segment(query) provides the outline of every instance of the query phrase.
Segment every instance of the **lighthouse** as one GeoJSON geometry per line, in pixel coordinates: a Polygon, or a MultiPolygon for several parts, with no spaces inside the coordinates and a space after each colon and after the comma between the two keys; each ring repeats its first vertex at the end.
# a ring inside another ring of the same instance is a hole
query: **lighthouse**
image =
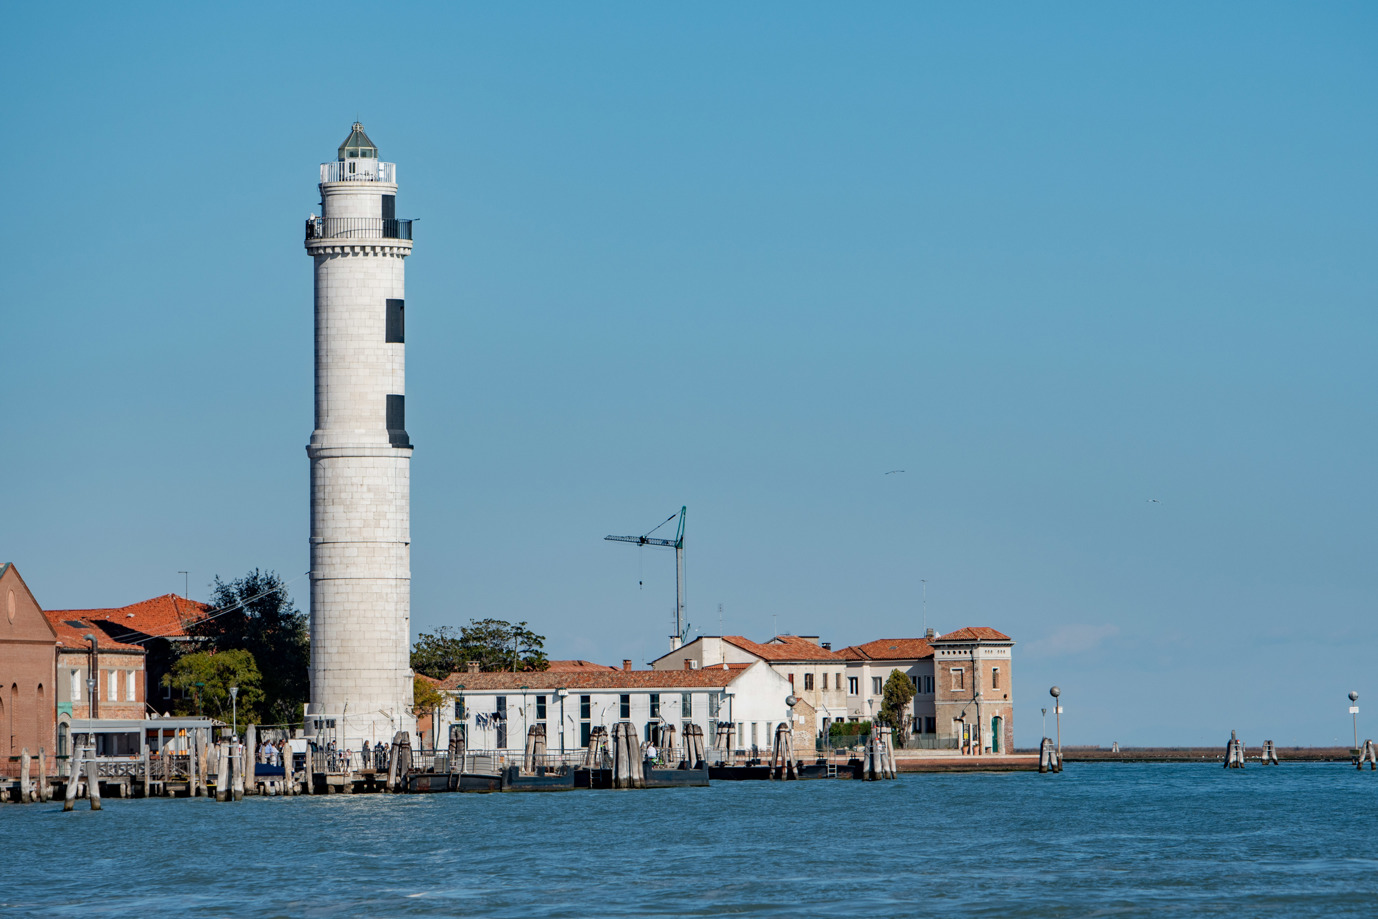
{"type": "Polygon", "coordinates": [[[313,213],[306,221],[305,248],[314,261],[315,425],[307,448],[310,464],[310,618],[311,660],[307,731],[356,750],[362,742],[390,741],[397,730],[414,730],[409,652],[410,565],[409,472],[413,449],[405,425],[405,258],[412,252],[411,221],[396,218],[397,173],[395,164],[380,161],[378,149],[356,121],[333,161],[319,165],[319,216],[313,213]]]}

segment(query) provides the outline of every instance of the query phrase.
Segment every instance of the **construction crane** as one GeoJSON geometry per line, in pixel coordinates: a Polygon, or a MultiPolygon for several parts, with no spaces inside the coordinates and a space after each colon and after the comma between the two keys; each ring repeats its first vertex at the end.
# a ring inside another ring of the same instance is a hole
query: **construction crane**
{"type": "Polygon", "coordinates": [[[670,637],[672,651],[680,647],[687,635],[689,626],[685,619],[685,588],[684,543],[685,519],[687,507],[682,507],[678,515],[672,515],[656,527],[642,536],[606,536],[604,540],[628,543],[643,546],[670,548],[675,549],[677,602],[675,617],[675,634],[670,637]],[[674,519],[678,518],[678,527],[675,539],[652,538],[651,534],[674,519]]]}

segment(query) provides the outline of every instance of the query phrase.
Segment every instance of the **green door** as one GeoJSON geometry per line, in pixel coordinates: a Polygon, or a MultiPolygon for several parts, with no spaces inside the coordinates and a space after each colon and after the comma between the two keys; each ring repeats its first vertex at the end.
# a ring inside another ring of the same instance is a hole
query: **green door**
{"type": "Polygon", "coordinates": [[[991,724],[992,740],[991,749],[993,753],[997,753],[1001,752],[1000,747],[1002,733],[1001,729],[1002,725],[1002,720],[998,715],[992,718],[991,724]]]}

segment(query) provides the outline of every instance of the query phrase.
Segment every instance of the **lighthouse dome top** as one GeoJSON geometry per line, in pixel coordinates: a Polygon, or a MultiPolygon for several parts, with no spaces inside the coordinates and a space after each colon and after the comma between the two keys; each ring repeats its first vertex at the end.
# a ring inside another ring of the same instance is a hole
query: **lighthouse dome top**
{"type": "Polygon", "coordinates": [[[343,162],[349,159],[362,158],[375,159],[379,156],[377,148],[366,134],[361,123],[356,122],[352,124],[351,132],[344,142],[338,147],[338,161],[343,162]]]}

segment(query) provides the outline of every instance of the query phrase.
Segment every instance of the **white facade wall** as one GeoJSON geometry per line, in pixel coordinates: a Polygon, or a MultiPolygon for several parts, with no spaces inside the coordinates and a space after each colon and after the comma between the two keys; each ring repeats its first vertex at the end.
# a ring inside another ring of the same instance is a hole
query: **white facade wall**
{"type": "MultiPolygon", "coordinates": [[[[886,661],[878,660],[848,661],[846,677],[857,679],[858,693],[847,695],[847,717],[851,720],[865,721],[880,713],[884,694],[875,692],[874,679],[879,677],[882,687],[893,671],[898,670],[909,676],[918,690],[911,705],[911,711],[915,718],[935,716],[933,684],[934,664],[932,657],[920,660],[900,660],[886,661]]],[[[922,733],[917,726],[914,733],[922,733]]]]}
{"type": "MultiPolygon", "coordinates": [[[[387,427],[387,396],[405,396],[405,345],[386,341],[387,299],[405,300],[404,259],[411,251],[411,241],[382,238],[379,231],[368,230],[343,238],[308,239],[306,246],[315,263],[315,427],[307,450],[311,465],[311,694],[308,713],[337,719],[338,739],[350,747],[390,740],[395,730],[415,730],[411,714],[412,686],[408,655],[410,583],[409,472],[412,447],[392,445],[387,427]]],[[[396,195],[396,184],[349,180],[320,184],[322,217],[375,218],[381,222],[383,195],[396,195]]]]}
{"type": "MultiPolygon", "coordinates": [[[[790,710],[784,699],[790,694],[788,684],[763,663],[739,673],[726,687],[712,688],[697,687],[569,688],[562,705],[559,689],[466,689],[442,690],[448,703],[440,709],[436,737],[441,748],[446,746],[450,725],[456,723],[456,700],[464,699],[466,733],[470,750],[499,750],[519,755],[524,751],[528,727],[541,722],[546,725],[547,753],[581,751],[582,724],[609,729],[619,721],[630,720],[643,740],[647,737],[646,726],[652,722],[651,695],[659,695],[659,719],[675,725],[679,739],[686,720],[703,728],[706,746],[712,747],[718,721],[741,724],[743,736],[749,739],[753,725],[758,737],[773,737],[776,725],[790,722],[790,710]],[[498,747],[498,731],[491,716],[498,711],[498,696],[506,699],[507,723],[505,746],[498,747]],[[590,719],[581,719],[581,699],[586,694],[590,700],[590,719]],[[629,717],[622,717],[620,701],[623,694],[629,695],[629,717]],[[538,718],[538,697],[545,697],[546,717],[543,722],[538,718]],[[690,714],[685,717],[682,700],[685,693],[690,697],[690,714]],[[488,715],[488,726],[479,726],[477,715],[488,715]]],[[[767,748],[768,740],[759,743],[767,748]]]]}

